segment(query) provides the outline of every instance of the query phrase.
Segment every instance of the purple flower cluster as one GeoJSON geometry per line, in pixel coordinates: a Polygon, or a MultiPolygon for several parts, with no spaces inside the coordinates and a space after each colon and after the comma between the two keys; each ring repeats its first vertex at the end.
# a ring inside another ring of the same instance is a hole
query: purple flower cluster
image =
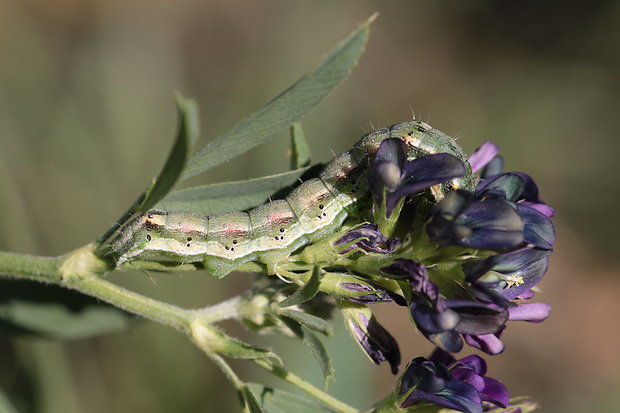
{"type": "MultiPolygon", "coordinates": [[[[384,236],[381,224],[365,224],[344,234],[335,243],[347,257],[359,252],[369,255],[378,254],[379,271],[358,264],[354,275],[361,280],[359,285],[340,285],[360,294],[360,299],[348,298],[359,305],[390,300],[407,306],[415,327],[437,347],[430,359],[417,357],[406,368],[396,392],[400,408],[408,408],[420,403],[430,403],[468,413],[504,408],[511,412],[508,391],[500,382],[486,377],[486,362],[476,355],[456,360],[449,354],[461,351],[465,343],[490,355],[501,353],[505,349],[501,339],[508,321],[542,322],[550,313],[550,304],[530,302],[536,286],[546,273],[555,238],[554,228],[551,219],[556,212],[541,200],[537,185],[528,174],[517,172],[502,172],[503,162],[496,145],[486,142],[469,157],[468,161],[477,177],[475,190],[456,189],[449,192],[431,208],[425,203],[405,202],[406,197],[423,192],[431,187],[465,175],[466,167],[460,159],[445,153],[429,155],[407,161],[407,149],[402,139],[387,139],[381,144],[369,169],[368,180],[375,203],[374,210],[385,212],[387,220],[406,216],[410,224],[400,224],[402,241],[384,236]]],[[[375,362],[389,360],[393,373],[397,371],[398,344],[375,320],[365,317],[366,322],[357,323],[354,332],[362,347],[375,362]]],[[[392,225],[387,232],[390,237],[396,225],[392,225]]]]}

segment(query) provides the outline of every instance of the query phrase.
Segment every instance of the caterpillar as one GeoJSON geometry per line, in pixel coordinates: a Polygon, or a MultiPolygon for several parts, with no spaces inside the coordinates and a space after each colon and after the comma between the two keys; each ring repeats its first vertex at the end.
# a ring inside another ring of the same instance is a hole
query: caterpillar
{"type": "Polygon", "coordinates": [[[373,131],[365,135],[349,150],[338,155],[324,167],[317,177],[304,182],[283,199],[272,201],[245,212],[230,212],[207,216],[184,212],[173,212],[152,210],[134,220],[124,228],[113,242],[110,249],[117,258],[116,265],[139,258],[154,256],[164,256],[184,262],[202,262],[206,270],[211,276],[220,278],[244,263],[252,261],[260,262],[271,268],[303,246],[317,241],[338,229],[347,217],[359,215],[362,208],[362,200],[369,195],[366,173],[369,164],[382,141],[388,138],[399,138],[404,140],[408,149],[408,160],[433,153],[447,153],[455,156],[465,163],[466,175],[431,188],[432,195],[438,201],[450,190],[459,188],[474,190],[474,178],[465,153],[452,138],[421,121],[413,120],[373,131]]]}

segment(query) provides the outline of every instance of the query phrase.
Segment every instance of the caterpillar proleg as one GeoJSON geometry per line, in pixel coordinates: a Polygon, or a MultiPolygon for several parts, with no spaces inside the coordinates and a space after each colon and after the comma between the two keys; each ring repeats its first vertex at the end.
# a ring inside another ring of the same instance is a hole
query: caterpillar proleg
{"type": "Polygon", "coordinates": [[[137,218],[124,228],[111,245],[111,251],[117,258],[117,265],[139,258],[154,256],[165,256],[184,262],[202,262],[210,275],[218,278],[227,274],[243,263],[257,261],[271,267],[301,247],[321,239],[339,228],[347,217],[359,214],[362,199],[367,198],[369,193],[366,172],[374,154],[383,140],[390,138],[400,138],[407,144],[408,160],[434,153],[447,153],[460,159],[465,165],[466,175],[431,188],[432,195],[438,202],[450,189],[459,188],[474,191],[474,178],[465,153],[452,138],[420,121],[415,120],[376,130],[365,135],[349,150],[338,155],[314,178],[304,182],[290,193],[285,199],[272,201],[246,212],[232,212],[202,217],[193,213],[152,210],[137,218]]]}

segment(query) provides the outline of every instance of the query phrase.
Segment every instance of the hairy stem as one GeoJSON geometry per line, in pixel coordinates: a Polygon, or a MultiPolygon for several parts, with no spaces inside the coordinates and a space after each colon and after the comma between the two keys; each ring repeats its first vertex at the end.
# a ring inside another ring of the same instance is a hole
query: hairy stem
{"type": "MultiPolygon", "coordinates": [[[[191,327],[195,322],[207,326],[218,321],[238,317],[244,302],[242,297],[235,297],[218,304],[194,310],[182,308],[141,295],[104,280],[100,276],[112,270],[107,262],[96,255],[97,243],[92,243],[60,257],[41,257],[0,251],[0,277],[26,279],[54,284],[75,290],[109,303],[124,310],[176,329],[192,337],[191,327]]],[[[263,359],[254,359],[255,363],[285,381],[342,413],[354,413],[358,410],[338,400],[292,373],[263,359]]],[[[205,351],[208,357],[216,364],[239,391],[245,385],[218,353],[205,351]]]]}

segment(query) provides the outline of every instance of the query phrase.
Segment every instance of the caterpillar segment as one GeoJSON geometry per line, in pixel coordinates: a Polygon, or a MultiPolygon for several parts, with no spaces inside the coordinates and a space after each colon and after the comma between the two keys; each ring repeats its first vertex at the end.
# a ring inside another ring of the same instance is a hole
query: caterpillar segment
{"type": "Polygon", "coordinates": [[[128,261],[158,256],[163,256],[182,262],[202,262],[210,276],[222,277],[246,262],[255,261],[265,264],[269,272],[273,272],[278,263],[289,257],[295,250],[321,239],[340,228],[347,216],[358,216],[369,194],[366,170],[382,141],[388,138],[400,138],[407,144],[408,160],[435,153],[448,153],[460,159],[465,164],[466,174],[462,177],[431,187],[432,196],[437,202],[451,190],[459,188],[473,191],[475,182],[467,157],[455,140],[425,123],[415,120],[372,131],[365,135],[349,150],[338,155],[314,178],[303,183],[295,189],[283,200],[272,201],[246,212],[230,212],[207,217],[185,212],[173,212],[154,210],[136,218],[124,227],[112,244],[110,250],[116,256],[116,266],[128,261]]]}
{"type": "Polygon", "coordinates": [[[270,273],[274,273],[276,264],[287,258],[291,253],[309,242],[305,231],[295,213],[289,204],[286,200],[276,200],[260,206],[249,211],[249,216],[252,227],[255,244],[254,244],[258,262],[264,263],[270,273]]]}
{"type": "Polygon", "coordinates": [[[347,151],[337,156],[319,173],[319,180],[325,185],[336,200],[348,213],[353,213],[357,212],[357,202],[362,198],[366,196],[368,191],[368,183],[366,177],[366,173],[367,167],[359,164],[355,159],[352,151],[347,151]]]}

